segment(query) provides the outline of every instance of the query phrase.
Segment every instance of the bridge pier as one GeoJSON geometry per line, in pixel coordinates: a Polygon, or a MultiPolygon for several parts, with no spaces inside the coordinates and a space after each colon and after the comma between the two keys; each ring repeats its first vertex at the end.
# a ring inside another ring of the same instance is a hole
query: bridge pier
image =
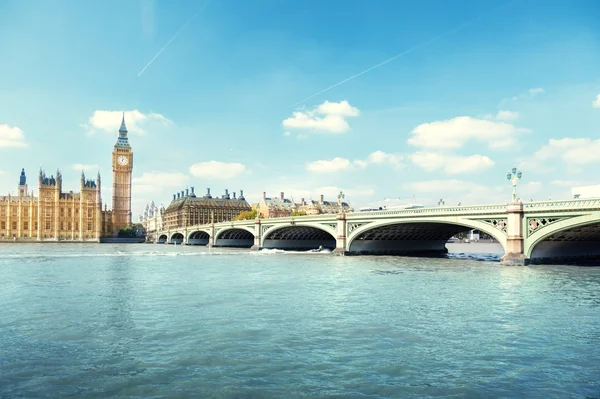
{"type": "Polygon", "coordinates": [[[522,266],[528,264],[529,259],[525,256],[524,251],[523,220],[523,202],[512,202],[507,205],[507,232],[506,253],[501,259],[502,264],[507,265],[522,266]]]}
{"type": "Polygon", "coordinates": [[[210,227],[209,237],[208,242],[206,246],[209,248],[213,248],[215,245],[215,231],[214,222],[213,222],[210,227]]]}
{"type": "Polygon", "coordinates": [[[336,248],[331,252],[334,254],[340,256],[348,255],[350,253],[346,250],[347,240],[347,227],[346,214],[342,213],[339,213],[336,218],[337,222],[336,235],[336,248]]]}
{"type": "Polygon", "coordinates": [[[254,243],[250,249],[253,251],[258,251],[262,249],[261,242],[261,234],[262,236],[261,229],[261,223],[259,218],[255,219],[255,224],[254,243]]]}

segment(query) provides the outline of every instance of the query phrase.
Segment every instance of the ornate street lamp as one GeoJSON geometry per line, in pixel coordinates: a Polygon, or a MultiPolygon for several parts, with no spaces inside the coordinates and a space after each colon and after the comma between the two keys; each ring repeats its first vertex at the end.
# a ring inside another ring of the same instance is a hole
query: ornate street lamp
{"type": "Polygon", "coordinates": [[[344,193],[341,190],[338,196],[338,201],[340,208],[340,213],[342,213],[344,212],[343,207],[343,201],[345,197],[344,193]]]}
{"type": "Polygon", "coordinates": [[[437,205],[441,207],[445,205],[445,201],[442,199],[440,199],[438,203],[439,204],[437,205]]]}
{"type": "Polygon", "coordinates": [[[519,180],[521,180],[522,174],[522,172],[515,167],[513,167],[507,174],[507,180],[511,182],[513,186],[513,192],[512,194],[513,202],[516,202],[517,198],[517,196],[516,187],[519,180]]]}

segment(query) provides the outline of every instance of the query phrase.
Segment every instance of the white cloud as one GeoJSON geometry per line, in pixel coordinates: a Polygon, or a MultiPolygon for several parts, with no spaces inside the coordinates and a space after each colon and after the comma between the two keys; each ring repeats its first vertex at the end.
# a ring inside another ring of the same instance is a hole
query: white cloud
{"type": "Polygon", "coordinates": [[[483,190],[487,187],[471,182],[453,179],[449,179],[447,180],[434,180],[413,182],[405,185],[404,187],[415,192],[424,193],[451,193],[464,191],[483,190]]]}
{"type": "Polygon", "coordinates": [[[189,169],[191,174],[196,177],[223,180],[227,180],[247,172],[246,165],[239,163],[228,163],[217,161],[209,161],[193,164],[189,169]]]}
{"type": "Polygon", "coordinates": [[[431,172],[438,170],[442,170],[448,174],[475,173],[489,168],[495,164],[489,157],[480,155],[462,156],[428,152],[417,152],[409,156],[413,163],[425,170],[431,172]]]}
{"type": "Polygon", "coordinates": [[[582,184],[578,181],[572,180],[554,180],[550,182],[551,185],[561,187],[568,187],[570,188],[575,187],[580,185],[582,184]]]}
{"type": "Polygon", "coordinates": [[[542,88],[530,88],[525,92],[518,95],[512,97],[512,100],[515,101],[525,99],[532,99],[538,96],[539,95],[545,94],[545,90],[542,88]]]}
{"type": "Polygon", "coordinates": [[[287,137],[291,135],[291,132],[287,131],[282,134],[287,137]]]}
{"type": "Polygon", "coordinates": [[[529,129],[516,127],[511,124],[503,122],[498,122],[463,116],[453,118],[453,119],[421,124],[412,131],[408,143],[419,147],[443,149],[455,149],[460,148],[470,140],[474,140],[486,142],[490,148],[505,148],[516,144],[516,137],[521,134],[530,133],[529,129]]]}
{"type": "Polygon", "coordinates": [[[305,129],[335,133],[343,133],[351,129],[345,118],[358,116],[360,113],[359,109],[350,105],[347,100],[338,103],[326,101],[312,110],[304,112],[294,112],[292,117],[285,119],[282,123],[285,128],[305,129]]]}
{"type": "Polygon", "coordinates": [[[412,182],[404,185],[403,189],[410,193],[417,193],[421,195],[426,204],[436,204],[440,198],[445,201],[446,206],[464,205],[473,204],[490,204],[505,203],[510,201],[509,186],[508,184],[489,186],[468,181],[452,179],[446,180],[436,180],[412,182]]]}
{"type": "Polygon", "coordinates": [[[99,169],[98,165],[96,164],[73,164],[72,167],[73,170],[82,171],[96,170],[99,169]]]}
{"type": "MultiPolygon", "coordinates": [[[[135,134],[142,135],[147,133],[147,129],[157,125],[168,125],[172,122],[161,114],[153,113],[144,114],[136,109],[129,111],[125,111],[125,121],[128,132],[135,134]]],[[[116,134],[120,127],[123,113],[120,111],[112,111],[96,110],[90,117],[87,124],[80,125],[89,132],[90,136],[98,131],[108,132],[112,134],[116,134]]]]}
{"type": "Polygon", "coordinates": [[[334,186],[327,186],[323,187],[320,187],[313,190],[313,193],[316,194],[315,198],[322,194],[326,200],[332,201],[336,201],[341,190],[345,196],[345,201],[348,201],[349,199],[364,198],[370,198],[375,194],[375,190],[369,187],[357,188],[348,188],[346,189],[334,186]]]}
{"type": "Polygon", "coordinates": [[[306,163],[306,168],[309,172],[318,173],[333,173],[352,168],[352,164],[349,160],[344,158],[337,157],[330,160],[320,160],[306,163]]]}
{"type": "Polygon", "coordinates": [[[154,193],[159,192],[164,188],[171,187],[175,187],[179,188],[183,186],[188,182],[189,178],[187,175],[179,172],[154,172],[145,172],[140,176],[132,178],[133,187],[133,191],[137,193],[154,193]]]}
{"type": "Polygon", "coordinates": [[[545,92],[546,91],[542,88],[532,88],[528,90],[528,93],[532,96],[536,96],[540,94],[544,94],[545,92]]]}
{"type": "Polygon", "coordinates": [[[24,133],[20,128],[16,127],[11,127],[6,124],[0,124],[0,148],[23,148],[29,146],[25,141],[24,133]]]}
{"type": "Polygon", "coordinates": [[[372,153],[367,157],[366,163],[377,164],[379,165],[386,164],[392,165],[398,167],[401,165],[401,157],[397,155],[383,152],[379,150],[372,153]]]}
{"type": "Polygon", "coordinates": [[[600,108],[600,94],[598,94],[592,104],[594,108],[600,108]]]}
{"type": "Polygon", "coordinates": [[[516,119],[519,117],[519,113],[514,111],[503,110],[499,110],[496,116],[497,121],[498,120],[505,121],[511,121],[516,119]]]}
{"type": "Polygon", "coordinates": [[[337,157],[330,160],[320,160],[306,163],[306,168],[309,172],[318,173],[333,173],[356,168],[363,169],[370,165],[390,165],[396,169],[400,168],[403,166],[401,157],[395,154],[386,153],[382,151],[375,151],[367,156],[366,160],[357,160],[351,161],[345,158],[337,157]]]}
{"type": "Polygon", "coordinates": [[[532,159],[522,163],[525,165],[534,167],[552,164],[557,160],[561,160],[569,166],[579,166],[597,163],[600,163],[600,139],[594,140],[587,138],[565,138],[563,139],[550,139],[548,144],[542,147],[533,155],[532,159]]]}

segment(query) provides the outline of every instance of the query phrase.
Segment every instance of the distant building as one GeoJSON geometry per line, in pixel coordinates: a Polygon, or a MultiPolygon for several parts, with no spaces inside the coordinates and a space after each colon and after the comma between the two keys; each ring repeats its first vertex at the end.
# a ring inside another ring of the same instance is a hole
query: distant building
{"type": "Polygon", "coordinates": [[[282,191],[279,197],[268,197],[264,191],[262,200],[254,206],[258,211],[261,218],[269,218],[288,217],[294,212],[303,212],[307,215],[332,214],[339,213],[341,208],[346,212],[353,212],[353,210],[347,202],[342,202],[341,207],[337,201],[333,202],[325,201],[323,195],[321,195],[319,201],[301,199],[300,203],[296,203],[291,199],[286,199],[282,191]]]}
{"type": "Polygon", "coordinates": [[[319,201],[311,200],[306,201],[303,197],[301,201],[297,206],[297,212],[304,212],[308,215],[330,214],[339,213],[342,208],[345,213],[352,212],[354,211],[347,202],[342,202],[341,205],[338,201],[332,202],[324,200],[324,195],[320,195],[319,201]]]}
{"type": "Polygon", "coordinates": [[[600,198],[600,185],[594,185],[592,186],[585,186],[572,188],[572,194],[574,198],[600,198]]]}
{"type": "Polygon", "coordinates": [[[273,218],[286,217],[290,216],[293,211],[296,211],[296,205],[292,200],[284,198],[284,192],[281,192],[279,197],[267,197],[266,192],[263,192],[263,196],[261,200],[257,205],[257,209],[259,214],[261,218],[273,218]]]}
{"type": "Polygon", "coordinates": [[[153,200],[150,205],[146,205],[144,214],[140,218],[140,223],[142,223],[143,228],[146,235],[146,241],[153,242],[157,241],[157,232],[163,230],[163,216],[165,209],[163,205],[159,207],[155,205],[153,200]]]}
{"type": "Polygon", "coordinates": [[[58,169],[55,176],[47,177],[44,171],[40,169],[38,181],[39,196],[35,197],[28,190],[25,171],[22,169],[19,181],[18,196],[0,196],[0,239],[10,239],[46,241],[82,241],[99,242],[103,232],[103,217],[101,197],[101,182],[99,173],[96,180],[88,180],[82,172],[79,193],[67,192],[62,192],[62,174],[58,169]]]}
{"type": "Polygon", "coordinates": [[[173,199],[162,214],[163,229],[165,230],[201,224],[215,223],[232,220],[242,212],[251,211],[251,207],[244,198],[242,189],[238,198],[234,192],[232,197],[226,189],[224,194],[220,198],[211,196],[210,187],[204,197],[197,197],[194,192],[194,187],[191,187],[191,192],[189,189],[173,195],[173,199]]]}

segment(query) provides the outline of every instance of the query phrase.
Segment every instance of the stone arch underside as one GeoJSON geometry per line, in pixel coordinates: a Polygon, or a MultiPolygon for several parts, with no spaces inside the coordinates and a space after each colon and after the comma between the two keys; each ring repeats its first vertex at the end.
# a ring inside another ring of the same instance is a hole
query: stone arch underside
{"type": "Polygon", "coordinates": [[[166,243],[168,240],[168,236],[165,234],[161,234],[158,238],[157,242],[160,243],[166,243]]]}
{"type": "Polygon", "coordinates": [[[347,247],[349,252],[353,254],[409,255],[435,255],[447,253],[446,243],[454,235],[476,229],[492,235],[504,247],[503,232],[497,231],[492,231],[493,227],[486,229],[482,228],[481,222],[467,221],[463,224],[440,221],[401,221],[384,223],[373,226],[367,226],[349,237],[347,247]]]}
{"type": "Polygon", "coordinates": [[[254,235],[249,231],[245,229],[239,228],[233,228],[229,229],[221,230],[216,236],[214,245],[220,247],[231,247],[250,248],[254,243],[254,235]]]}
{"type": "Polygon", "coordinates": [[[571,227],[565,227],[561,230],[554,229],[536,240],[532,240],[525,250],[525,255],[529,258],[531,263],[545,263],[549,262],[554,263],[558,261],[576,261],[590,259],[600,259],[600,220],[586,224],[581,224],[571,227]]]}
{"type": "Polygon", "coordinates": [[[316,249],[321,246],[332,250],[336,248],[336,238],[330,233],[321,228],[309,226],[285,226],[287,227],[277,228],[267,232],[263,239],[262,248],[276,249],[305,250],[316,249]]]}
{"type": "Polygon", "coordinates": [[[182,244],[184,240],[184,236],[182,233],[176,232],[171,235],[170,243],[175,244],[182,244]]]}
{"type": "Polygon", "coordinates": [[[204,231],[195,231],[188,235],[188,245],[207,245],[209,242],[210,237],[208,233],[204,231]]]}

